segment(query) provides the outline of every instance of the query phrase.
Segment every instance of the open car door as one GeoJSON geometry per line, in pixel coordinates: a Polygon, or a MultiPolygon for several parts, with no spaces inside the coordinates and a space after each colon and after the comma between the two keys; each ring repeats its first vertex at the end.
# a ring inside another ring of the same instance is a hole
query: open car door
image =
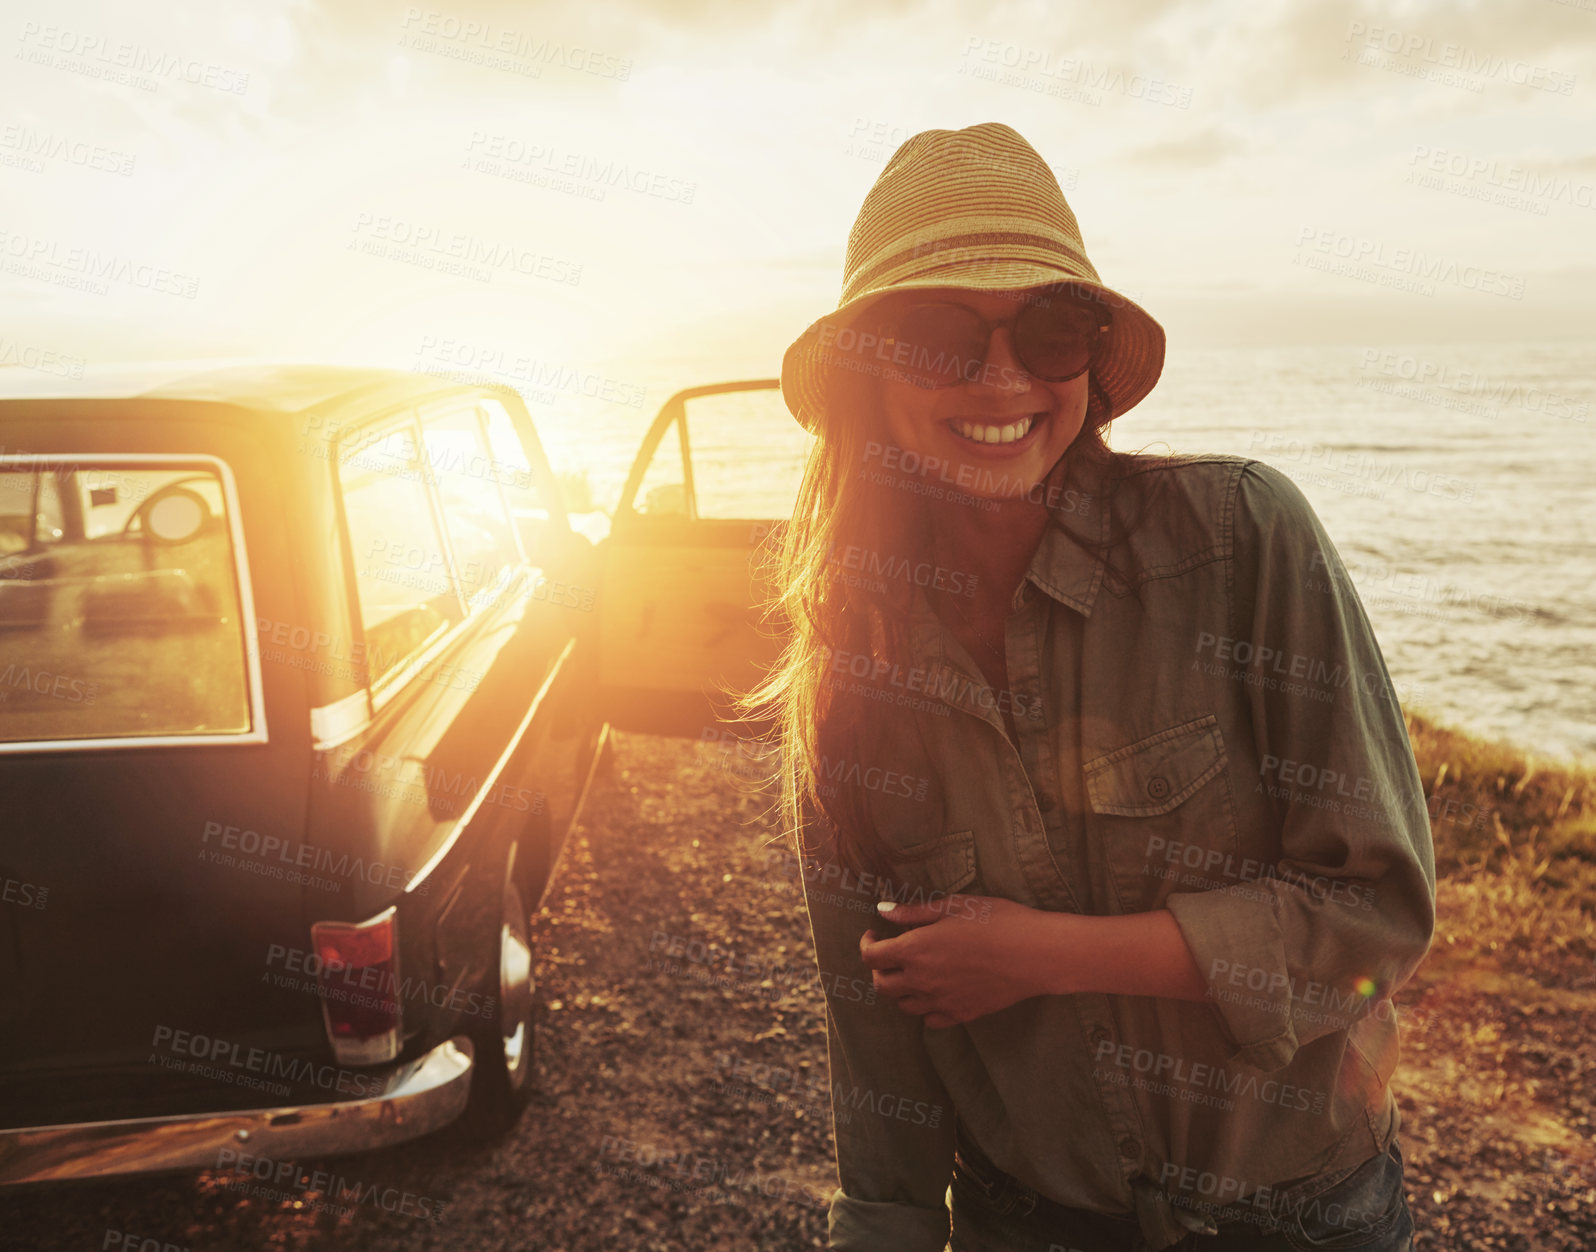
{"type": "Polygon", "coordinates": [[[764,728],[733,717],[727,694],[750,690],[778,655],[785,641],[785,624],[763,610],[772,588],[758,550],[791,515],[813,436],[794,421],[781,396],[778,379],[717,384],[680,391],[666,402],[647,434],[623,490],[604,548],[603,593],[599,616],[598,685],[602,717],[619,729],[697,738],[735,724],[743,734],[764,728]]]}

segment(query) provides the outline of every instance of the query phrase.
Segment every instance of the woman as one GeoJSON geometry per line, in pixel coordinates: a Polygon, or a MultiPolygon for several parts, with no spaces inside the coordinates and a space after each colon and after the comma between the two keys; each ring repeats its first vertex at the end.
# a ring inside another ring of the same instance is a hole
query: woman
{"type": "Polygon", "coordinates": [[[832,1248],[940,1251],[966,1249],[1409,1247],[1411,1236],[1390,1080],[1398,1052],[1393,994],[1425,955],[1435,921],[1433,856],[1421,782],[1384,661],[1340,559],[1302,493],[1280,472],[1238,456],[1154,457],[1109,452],[1104,428],[1148,393],[1162,371],[1164,332],[1142,308],[1100,283],[1048,164],[1007,125],[920,132],[896,152],[867,196],[848,243],[842,301],[788,349],[781,381],[789,408],[818,438],[783,545],[781,607],[794,629],[783,663],[749,703],[775,709],[787,747],[783,809],[803,856],[808,911],[826,998],[839,1183],[829,1216],[832,1248]]]}

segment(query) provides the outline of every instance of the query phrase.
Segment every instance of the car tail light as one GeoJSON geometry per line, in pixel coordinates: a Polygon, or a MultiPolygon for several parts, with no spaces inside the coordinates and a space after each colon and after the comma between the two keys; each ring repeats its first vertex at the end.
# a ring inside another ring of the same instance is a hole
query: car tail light
{"type": "Polygon", "coordinates": [[[390,1061],[398,1055],[401,1045],[402,1007],[400,1002],[396,908],[391,906],[376,916],[362,923],[317,922],[311,926],[312,944],[319,960],[317,974],[327,1035],[338,1063],[365,1066],[390,1061]]]}

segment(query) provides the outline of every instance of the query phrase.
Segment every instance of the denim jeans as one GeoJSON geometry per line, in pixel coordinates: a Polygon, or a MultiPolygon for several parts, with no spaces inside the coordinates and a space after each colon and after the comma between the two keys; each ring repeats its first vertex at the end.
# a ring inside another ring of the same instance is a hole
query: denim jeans
{"type": "MultiPolygon", "coordinates": [[[[1413,1223],[1403,1190],[1403,1157],[1395,1138],[1388,1149],[1348,1171],[1305,1178],[1273,1187],[1270,1213],[1228,1206],[1211,1211],[1219,1233],[1215,1235],[1192,1233],[1168,1252],[1406,1252],[1412,1247],[1413,1223]]],[[[961,1136],[958,1141],[952,1184],[952,1252],[1142,1252],[1147,1247],[1134,1216],[1104,1214],[1062,1205],[1032,1190],[995,1167],[961,1136]]]]}

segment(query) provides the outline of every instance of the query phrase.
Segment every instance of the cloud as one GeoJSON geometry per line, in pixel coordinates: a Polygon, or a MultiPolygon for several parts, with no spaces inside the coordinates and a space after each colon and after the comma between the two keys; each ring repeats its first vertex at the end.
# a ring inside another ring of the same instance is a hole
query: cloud
{"type": "Polygon", "coordinates": [[[1527,160],[1524,164],[1549,172],[1574,176],[1596,176],[1596,150],[1585,154],[1549,161],[1539,161],[1527,160]]]}
{"type": "MultiPolygon", "coordinates": [[[[1231,9],[1214,47],[1216,65],[1229,73],[1241,99],[1254,104],[1285,104],[1341,87],[1369,88],[1384,73],[1391,91],[1410,91],[1415,71],[1429,68],[1441,73],[1462,64],[1514,62],[1575,74],[1596,53],[1596,21],[1570,6],[1547,3],[1458,5],[1447,0],[1421,0],[1393,13],[1389,5],[1363,0],[1350,6],[1343,0],[1276,0],[1273,4],[1231,9]],[[1359,54],[1366,54],[1369,64],[1359,64],[1359,54]]],[[[1488,94],[1493,105],[1509,92],[1535,93],[1536,88],[1517,86],[1504,70],[1484,74],[1485,93],[1458,92],[1452,101],[1461,109],[1477,107],[1488,94]]]]}
{"type": "Polygon", "coordinates": [[[1218,164],[1232,156],[1245,154],[1249,149],[1248,143],[1235,133],[1219,126],[1210,126],[1189,136],[1146,145],[1128,154],[1128,159],[1134,163],[1159,166],[1205,167],[1218,164]]]}

